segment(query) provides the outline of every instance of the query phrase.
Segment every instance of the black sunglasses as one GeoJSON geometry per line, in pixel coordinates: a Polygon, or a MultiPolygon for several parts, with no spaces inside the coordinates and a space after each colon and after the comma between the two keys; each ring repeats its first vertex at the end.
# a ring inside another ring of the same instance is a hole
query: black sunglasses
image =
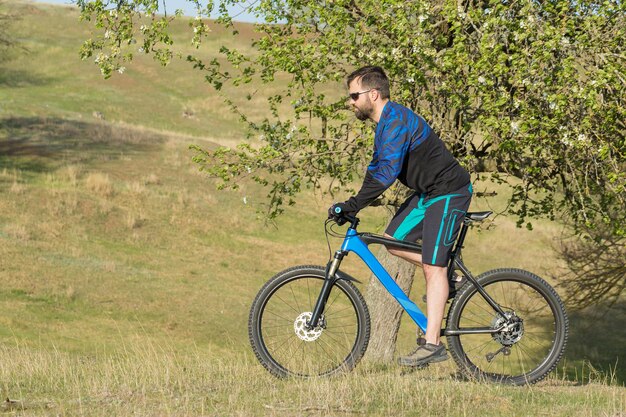
{"type": "Polygon", "coordinates": [[[358,100],[358,99],[360,95],[371,91],[377,89],[375,88],[371,88],[371,89],[364,91],[361,92],[349,93],[350,100],[351,99],[355,101],[358,100]]]}

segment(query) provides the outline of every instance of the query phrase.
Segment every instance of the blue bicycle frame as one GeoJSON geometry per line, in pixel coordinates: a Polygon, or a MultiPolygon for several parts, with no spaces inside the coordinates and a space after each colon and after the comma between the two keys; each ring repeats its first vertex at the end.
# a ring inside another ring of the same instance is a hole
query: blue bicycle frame
{"type": "MultiPolygon", "coordinates": [[[[421,330],[425,333],[427,326],[427,317],[414,302],[410,300],[369,249],[368,245],[374,243],[382,244],[391,247],[409,250],[421,253],[421,244],[397,240],[368,233],[357,233],[358,218],[349,217],[351,224],[347,231],[340,250],[336,251],[333,260],[328,263],[325,280],[308,326],[312,328],[317,326],[333,284],[338,279],[342,279],[343,274],[337,272],[344,256],[351,252],[356,253],[379,280],[384,287],[397,301],[421,330]]],[[[483,212],[479,213],[468,213],[464,221],[449,259],[448,270],[449,279],[457,268],[477,289],[482,296],[501,316],[505,318],[505,313],[497,303],[489,296],[464,265],[459,256],[470,222],[486,218],[492,212],[483,212]]],[[[468,333],[493,333],[494,329],[488,328],[474,328],[470,329],[446,329],[441,335],[452,335],[468,333]]]]}
{"type": "Polygon", "coordinates": [[[341,247],[341,252],[345,253],[352,252],[358,255],[378,279],[385,288],[397,301],[422,331],[425,331],[427,326],[427,318],[425,315],[414,302],[410,300],[369,249],[367,245],[361,238],[354,228],[350,228],[348,231],[341,247]]]}

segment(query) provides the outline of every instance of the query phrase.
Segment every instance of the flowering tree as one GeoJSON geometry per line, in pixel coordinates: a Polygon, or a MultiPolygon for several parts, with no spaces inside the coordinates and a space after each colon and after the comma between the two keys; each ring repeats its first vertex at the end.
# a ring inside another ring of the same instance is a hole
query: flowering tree
{"type": "MultiPolygon", "coordinates": [[[[410,2],[395,0],[279,0],[248,3],[238,0],[226,0],[219,5],[220,17],[214,24],[203,19],[216,10],[214,3],[194,0],[199,17],[189,20],[189,41],[198,47],[209,32],[209,24],[233,25],[226,6],[243,3],[265,23],[255,25],[258,35],[252,43],[253,53],[221,46],[222,59],[205,62],[200,54],[185,57],[217,91],[227,85],[236,86],[237,94],[245,96],[252,80],[281,90],[267,97],[267,115],[257,121],[241,110],[234,97],[225,97],[226,104],[239,114],[250,135],[261,139],[261,146],[242,145],[210,151],[196,147],[195,161],[205,170],[222,180],[221,186],[234,188],[243,175],[268,188],[268,215],[273,218],[305,188],[321,189],[333,193],[346,188],[364,171],[372,147],[372,127],[355,121],[341,95],[333,94],[349,71],[366,64],[382,65],[392,81],[392,99],[414,109],[429,121],[451,150],[474,175],[509,184],[513,192],[507,211],[516,217],[520,226],[532,227],[530,219],[540,216],[565,218],[585,244],[605,245],[607,233],[620,254],[625,252],[626,221],[622,211],[626,200],[625,140],[626,122],[626,6],[620,0],[576,1],[439,0],[410,2]]],[[[77,0],[84,19],[95,23],[99,36],[84,43],[82,57],[94,57],[106,78],[131,61],[137,45],[165,65],[177,51],[167,28],[172,17],[155,15],[157,0],[77,0]]],[[[399,318],[383,299],[374,303],[373,322],[384,329],[373,335],[374,355],[387,360],[392,353],[399,318]]],[[[412,283],[412,270],[396,269],[398,281],[407,291],[412,283]]],[[[623,279],[611,293],[614,298],[623,294],[623,279]]],[[[582,268],[578,283],[598,265],[582,268]]],[[[623,255],[606,261],[615,262],[624,270],[623,255]]],[[[602,294],[603,282],[596,280],[593,291],[602,294]]]]}

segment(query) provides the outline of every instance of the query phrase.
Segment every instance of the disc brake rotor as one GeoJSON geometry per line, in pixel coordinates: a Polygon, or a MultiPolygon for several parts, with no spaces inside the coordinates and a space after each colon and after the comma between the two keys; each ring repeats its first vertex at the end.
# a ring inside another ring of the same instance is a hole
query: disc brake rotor
{"type": "Polygon", "coordinates": [[[312,313],[310,312],[303,312],[295,319],[294,324],[294,329],[296,334],[301,340],[305,341],[310,342],[314,341],[318,339],[322,333],[324,329],[324,316],[320,317],[320,319],[317,327],[313,328],[307,328],[307,323],[311,321],[312,313]]]}
{"type": "Polygon", "coordinates": [[[498,314],[494,319],[492,323],[492,328],[496,329],[505,326],[500,332],[492,334],[493,339],[505,346],[511,346],[521,340],[524,333],[523,321],[520,317],[516,316],[514,312],[505,312],[505,317],[498,314]]]}

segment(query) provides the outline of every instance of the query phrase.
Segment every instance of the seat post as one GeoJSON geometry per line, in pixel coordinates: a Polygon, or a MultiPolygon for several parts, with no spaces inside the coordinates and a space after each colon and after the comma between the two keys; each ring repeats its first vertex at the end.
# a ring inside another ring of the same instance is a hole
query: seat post
{"type": "Polygon", "coordinates": [[[456,245],[455,249],[459,249],[462,248],[465,238],[469,228],[469,224],[471,223],[471,219],[470,221],[467,217],[465,218],[464,218],[462,226],[458,237],[456,241],[456,245]]]}
{"type": "Polygon", "coordinates": [[[463,244],[467,233],[469,228],[469,223],[472,221],[465,217],[458,236],[454,247],[450,255],[448,267],[448,276],[449,280],[453,275],[454,271],[454,263],[456,258],[460,253],[461,249],[463,248],[463,244]]]}

